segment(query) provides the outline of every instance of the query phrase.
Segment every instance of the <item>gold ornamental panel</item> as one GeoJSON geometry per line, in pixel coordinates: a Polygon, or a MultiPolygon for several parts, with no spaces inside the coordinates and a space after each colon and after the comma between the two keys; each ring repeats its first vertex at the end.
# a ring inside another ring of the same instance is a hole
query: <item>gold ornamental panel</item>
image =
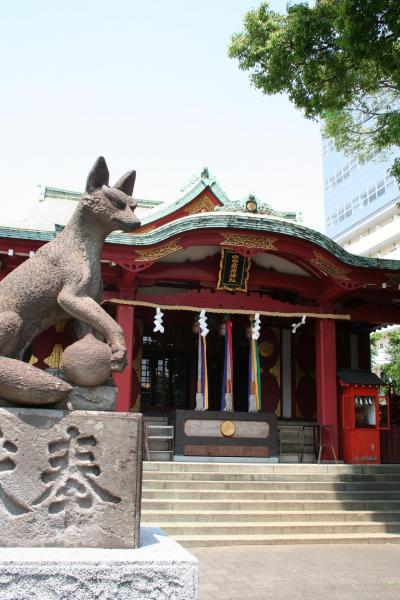
{"type": "Polygon", "coordinates": [[[184,208],[184,212],[185,212],[191,215],[203,212],[214,212],[215,205],[209,197],[205,196],[190,204],[184,208]]]}
{"type": "Polygon", "coordinates": [[[168,242],[152,248],[140,249],[136,249],[137,254],[139,255],[135,260],[135,262],[141,262],[154,261],[184,248],[178,244],[180,238],[177,239],[169,241],[168,242]]]}
{"type": "Polygon", "coordinates": [[[48,357],[44,358],[43,361],[49,368],[53,368],[60,369],[63,367],[63,349],[61,344],[55,344],[51,353],[48,357]]]}
{"type": "Polygon", "coordinates": [[[136,231],[134,235],[143,234],[148,233],[156,229],[156,225],[152,224],[148,224],[141,227],[136,231]]]}
{"type": "Polygon", "coordinates": [[[219,244],[225,246],[231,246],[256,249],[269,250],[277,250],[275,243],[279,240],[276,238],[244,234],[230,233],[221,233],[225,240],[219,244]]]}
{"type": "Polygon", "coordinates": [[[310,259],[311,263],[319,268],[324,274],[340,280],[349,280],[348,274],[351,273],[351,269],[347,269],[336,265],[330,261],[325,257],[321,254],[316,251],[314,251],[315,258],[310,259]]]}

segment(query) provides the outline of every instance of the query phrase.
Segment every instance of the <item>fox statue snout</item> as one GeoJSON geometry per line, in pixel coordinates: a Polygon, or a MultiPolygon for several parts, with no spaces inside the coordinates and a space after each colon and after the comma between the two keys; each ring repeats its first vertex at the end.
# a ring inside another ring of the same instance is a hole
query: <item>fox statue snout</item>
{"type": "Polygon", "coordinates": [[[132,197],[136,174],[133,170],[126,173],[113,186],[109,186],[109,173],[105,159],[99,156],[88,175],[85,191],[66,227],[55,239],[40,248],[35,255],[23,263],[0,282],[0,398],[27,405],[49,404],[65,399],[72,389],[70,385],[20,360],[31,343],[40,333],[62,320],[71,318],[78,323],[77,331],[81,337],[91,334],[103,339],[110,348],[110,366],[113,371],[121,372],[126,364],[126,348],[122,329],[100,305],[102,294],[100,259],[102,245],[106,237],[113,231],[131,232],[141,225],[134,212],[137,204],[132,197]]]}

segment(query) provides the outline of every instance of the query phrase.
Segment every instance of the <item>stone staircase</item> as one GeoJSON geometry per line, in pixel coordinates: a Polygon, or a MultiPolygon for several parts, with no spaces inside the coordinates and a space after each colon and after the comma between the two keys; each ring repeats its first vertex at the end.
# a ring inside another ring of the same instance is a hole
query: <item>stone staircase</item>
{"type": "Polygon", "coordinates": [[[168,425],[168,417],[162,416],[145,416],[144,419],[145,426],[144,445],[144,457],[147,458],[147,454],[150,453],[151,460],[159,461],[171,461],[173,458],[173,439],[170,438],[171,433],[171,429],[168,425]]]}
{"type": "Polygon", "coordinates": [[[310,426],[311,423],[306,421],[292,421],[278,420],[277,427],[278,448],[279,462],[290,463],[302,462],[305,463],[315,462],[316,444],[312,428],[310,426]]]}
{"type": "Polygon", "coordinates": [[[337,464],[305,465],[268,464],[145,462],[143,476],[142,525],[160,527],[184,546],[202,546],[272,544],[360,543],[400,543],[400,465],[356,466],[337,464]]]}

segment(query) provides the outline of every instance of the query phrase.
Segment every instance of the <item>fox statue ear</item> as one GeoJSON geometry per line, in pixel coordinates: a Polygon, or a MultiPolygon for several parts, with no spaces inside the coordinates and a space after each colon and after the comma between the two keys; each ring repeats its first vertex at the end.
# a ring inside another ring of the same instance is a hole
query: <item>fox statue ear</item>
{"type": "Polygon", "coordinates": [[[86,184],[86,189],[85,191],[90,193],[100,188],[104,185],[108,185],[109,179],[109,171],[104,157],[98,157],[89,173],[86,184]]]}
{"type": "Polygon", "coordinates": [[[136,170],[126,172],[122,177],[120,177],[113,187],[121,191],[130,196],[132,196],[133,191],[136,177],[136,170]]]}

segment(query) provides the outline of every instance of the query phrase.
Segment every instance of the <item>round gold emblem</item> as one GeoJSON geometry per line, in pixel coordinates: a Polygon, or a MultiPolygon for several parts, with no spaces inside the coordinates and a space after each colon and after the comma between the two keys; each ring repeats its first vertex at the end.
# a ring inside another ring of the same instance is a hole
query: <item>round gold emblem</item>
{"type": "Polygon", "coordinates": [[[272,355],[274,351],[274,347],[270,341],[262,341],[259,345],[259,351],[260,355],[264,357],[268,357],[272,355]]]}
{"type": "Polygon", "coordinates": [[[230,437],[234,435],[236,428],[234,422],[226,420],[228,421],[222,421],[220,428],[222,435],[226,437],[230,437]]]}

